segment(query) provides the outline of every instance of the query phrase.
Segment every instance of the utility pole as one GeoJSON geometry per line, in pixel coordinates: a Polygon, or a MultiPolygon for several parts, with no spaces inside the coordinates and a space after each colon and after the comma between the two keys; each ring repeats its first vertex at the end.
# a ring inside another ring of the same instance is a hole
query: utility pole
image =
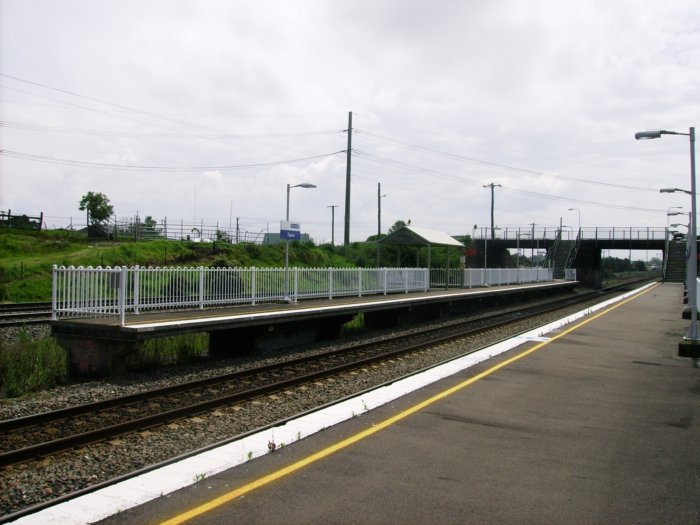
{"type": "Polygon", "coordinates": [[[339,206],[337,205],[328,205],[327,208],[331,208],[332,212],[332,243],[333,247],[335,245],[334,238],[334,210],[339,206]]]}
{"type": "Polygon", "coordinates": [[[489,183],[491,184],[484,185],[485,188],[490,187],[491,191],[491,240],[495,239],[495,235],[494,212],[494,188],[502,186],[499,184],[489,183]]]}
{"type": "Polygon", "coordinates": [[[348,117],[347,141],[346,160],[346,181],[345,204],[344,238],[344,245],[349,245],[350,241],[350,204],[351,182],[351,164],[352,142],[352,112],[348,112],[348,117]]]}
{"type": "Polygon", "coordinates": [[[377,268],[380,264],[380,246],[379,242],[381,238],[381,201],[382,197],[387,197],[381,194],[381,184],[382,183],[378,182],[377,199],[378,197],[378,223],[377,246],[377,268]]]}

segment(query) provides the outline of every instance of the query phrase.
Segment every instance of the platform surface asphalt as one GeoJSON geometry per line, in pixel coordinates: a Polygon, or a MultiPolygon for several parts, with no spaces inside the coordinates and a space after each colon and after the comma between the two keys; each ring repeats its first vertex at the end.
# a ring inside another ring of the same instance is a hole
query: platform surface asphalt
{"type": "MultiPolygon", "coordinates": [[[[140,314],[126,313],[124,331],[147,331],[154,327],[167,325],[202,324],[209,322],[244,321],[255,318],[266,319],[280,318],[300,313],[312,314],[328,311],[347,311],[360,310],[366,307],[377,307],[419,304],[443,299],[501,295],[525,290],[567,287],[573,285],[571,281],[558,280],[530,283],[497,285],[486,287],[441,289],[434,288],[428,291],[395,292],[387,294],[369,294],[361,296],[334,296],[332,300],[327,298],[303,299],[296,303],[270,302],[261,301],[254,305],[247,304],[216,307],[164,310],[152,311],[143,306],[140,314]]],[[[119,327],[119,319],[117,315],[104,317],[60,317],[57,324],[89,327],[119,327]]]]}
{"type": "Polygon", "coordinates": [[[667,283],[649,288],[646,292],[560,329],[548,342],[527,341],[515,349],[370,412],[182,490],[104,520],[102,524],[182,523],[197,524],[317,523],[418,524],[457,523],[610,524],[615,523],[700,524],[700,372],[689,359],[677,358],[677,346],[688,325],[681,319],[683,286],[667,283]],[[384,421],[461,383],[462,387],[371,434],[287,474],[279,472],[366,430],[380,427],[384,421]],[[235,498],[233,492],[242,487],[252,489],[235,498]],[[263,477],[271,474],[278,477],[269,483],[263,477]]]}

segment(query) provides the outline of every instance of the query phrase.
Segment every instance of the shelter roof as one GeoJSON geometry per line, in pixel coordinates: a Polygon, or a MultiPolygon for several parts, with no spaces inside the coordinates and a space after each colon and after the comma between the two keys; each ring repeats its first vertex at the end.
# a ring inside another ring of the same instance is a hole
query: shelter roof
{"type": "Polygon", "coordinates": [[[380,244],[397,245],[424,245],[448,247],[452,246],[457,247],[464,247],[464,245],[446,233],[436,230],[407,226],[403,226],[380,240],[380,244]]]}

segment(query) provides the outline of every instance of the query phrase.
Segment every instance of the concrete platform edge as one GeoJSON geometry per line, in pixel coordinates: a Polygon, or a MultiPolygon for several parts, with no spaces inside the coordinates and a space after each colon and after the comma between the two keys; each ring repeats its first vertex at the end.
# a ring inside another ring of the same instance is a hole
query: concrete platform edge
{"type": "Polygon", "coordinates": [[[11,522],[19,525],[36,524],[46,525],[71,523],[78,524],[89,524],[170,493],[195,483],[204,477],[209,477],[268,453],[268,442],[288,445],[324,429],[350,419],[405,395],[512,349],[529,340],[541,340],[546,334],[636,294],[656,284],[651,283],[632,291],[520,335],[415,375],[312,413],[278,427],[272,428],[175,463],[24,517],[11,522]]]}

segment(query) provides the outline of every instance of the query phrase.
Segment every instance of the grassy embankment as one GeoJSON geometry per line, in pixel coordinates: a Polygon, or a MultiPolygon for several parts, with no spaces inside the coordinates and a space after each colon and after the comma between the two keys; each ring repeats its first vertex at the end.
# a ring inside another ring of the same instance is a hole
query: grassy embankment
{"type": "MultiPolygon", "coordinates": [[[[284,264],[283,246],[227,245],[198,244],[162,241],[140,242],[90,242],[71,232],[23,232],[0,230],[0,302],[20,302],[51,301],[51,275],[53,265],[66,266],[104,266],[140,265],[144,266],[279,267],[284,264]]],[[[66,353],[50,338],[32,340],[23,333],[13,344],[0,344],[0,389],[9,397],[52,387],[65,381],[66,353]]],[[[208,345],[208,334],[193,334],[184,336],[151,340],[129,361],[132,367],[141,368],[163,364],[183,362],[206,352],[208,345]]],[[[347,267],[355,264],[329,246],[320,247],[291,243],[290,248],[290,261],[292,265],[324,267],[347,267]]]]}

